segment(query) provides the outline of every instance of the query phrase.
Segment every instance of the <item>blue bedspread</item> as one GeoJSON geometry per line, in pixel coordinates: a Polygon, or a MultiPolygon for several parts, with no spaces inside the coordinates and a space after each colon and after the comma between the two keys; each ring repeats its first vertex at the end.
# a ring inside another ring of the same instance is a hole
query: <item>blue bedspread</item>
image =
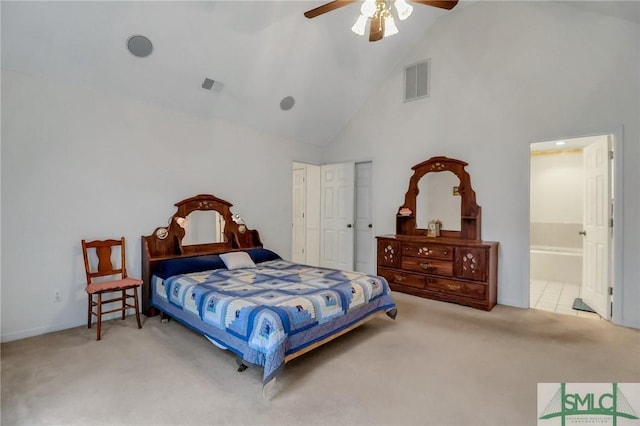
{"type": "Polygon", "coordinates": [[[273,260],[256,264],[256,268],[238,269],[234,270],[220,269],[177,275],[164,279],[154,276],[153,285],[152,305],[169,314],[240,356],[244,361],[264,368],[263,380],[266,384],[283,368],[286,356],[338,332],[379,311],[386,311],[389,316],[395,319],[396,307],[390,295],[388,282],[382,277],[297,264],[282,260],[273,260]]]}

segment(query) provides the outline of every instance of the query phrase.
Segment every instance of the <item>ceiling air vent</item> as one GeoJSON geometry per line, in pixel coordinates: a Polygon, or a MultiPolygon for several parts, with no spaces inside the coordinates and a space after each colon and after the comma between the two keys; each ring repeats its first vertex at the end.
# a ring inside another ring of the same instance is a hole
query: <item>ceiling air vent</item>
{"type": "Polygon", "coordinates": [[[211,90],[213,87],[216,81],[208,78],[205,78],[202,84],[202,88],[207,90],[211,90]]]}
{"type": "Polygon", "coordinates": [[[407,66],[404,68],[404,100],[405,102],[428,97],[430,96],[429,89],[430,60],[426,60],[426,61],[407,66]]]}

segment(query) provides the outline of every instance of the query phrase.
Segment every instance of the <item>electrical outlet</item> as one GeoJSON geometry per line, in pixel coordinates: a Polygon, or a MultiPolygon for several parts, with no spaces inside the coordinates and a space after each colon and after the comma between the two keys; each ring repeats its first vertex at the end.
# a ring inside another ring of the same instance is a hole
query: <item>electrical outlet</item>
{"type": "Polygon", "coordinates": [[[54,301],[57,302],[61,302],[62,300],[62,294],[60,290],[58,289],[57,288],[54,292],[54,301]]]}

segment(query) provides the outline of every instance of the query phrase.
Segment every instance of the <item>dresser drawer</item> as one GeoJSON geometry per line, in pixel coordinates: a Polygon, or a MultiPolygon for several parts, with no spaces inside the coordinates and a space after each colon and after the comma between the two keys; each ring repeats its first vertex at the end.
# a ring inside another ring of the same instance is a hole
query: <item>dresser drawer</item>
{"type": "Polygon", "coordinates": [[[450,246],[439,245],[435,245],[427,243],[402,243],[402,253],[406,256],[423,257],[444,260],[453,260],[454,248],[450,246]]]}
{"type": "Polygon", "coordinates": [[[462,247],[458,247],[458,256],[456,264],[455,276],[460,278],[478,281],[485,281],[487,274],[487,268],[489,253],[485,248],[462,247]]]}
{"type": "Polygon", "coordinates": [[[431,277],[425,277],[426,285],[426,289],[437,292],[444,293],[453,294],[470,298],[482,300],[486,299],[486,285],[469,283],[431,277]]]}
{"type": "Polygon", "coordinates": [[[388,239],[378,239],[377,244],[377,262],[378,266],[394,268],[398,268],[400,264],[401,250],[400,246],[400,242],[388,239]]]}
{"type": "Polygon", "coordinates": [[[391,284],[395,284],[407,286],[417,288],[423,289],[425,286],[425,277],[416,274],[412,274],[401,271],[390,270],[383,268],[378,268],[378,275],[382,276],[391,284]]]}
{"type": "Polygon", "coordinates": [[[453,263],[445,261],[432,259],[428,259],[416,257],[403,256],[401,262],[402,269],[419,272],[444,276],[451,277],[453,276],[453,263]]]}

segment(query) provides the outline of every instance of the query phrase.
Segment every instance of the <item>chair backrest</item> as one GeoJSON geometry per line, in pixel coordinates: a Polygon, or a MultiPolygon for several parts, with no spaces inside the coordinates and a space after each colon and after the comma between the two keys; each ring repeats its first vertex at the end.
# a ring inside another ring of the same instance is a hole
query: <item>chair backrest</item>
{"type": "Polygon", "coordinates": [[[123,236],[118,240],[113,239],[88,241],[82,240],[82,247],[87,280],[87,284],[91,284],[93,279],[99,277],[120,275],[123,279],[127,277],[126,267],[125,244],[125,238],[123,236]],[[120,260],[119,265],[115,263],[112,258],[112,252],[114,248],[119,248],[120,254],[120,260]],[[97,266],[93,269],[90,259],[92,251],[95,251],[95,255],[98,259],[97,266]]]}

